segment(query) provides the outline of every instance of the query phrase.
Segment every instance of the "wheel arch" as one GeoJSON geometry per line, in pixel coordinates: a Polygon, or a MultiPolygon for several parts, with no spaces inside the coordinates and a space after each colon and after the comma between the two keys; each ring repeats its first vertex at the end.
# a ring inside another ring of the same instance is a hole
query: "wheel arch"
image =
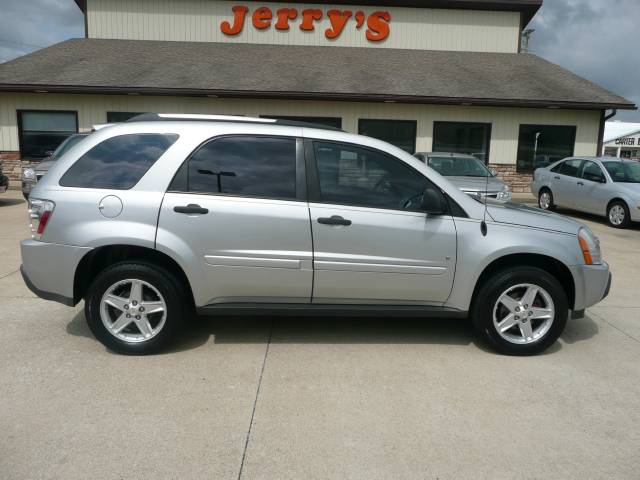
{"type": "Polygon", "coordinates": [[[184,271],[178,263],[168,255],[159,251],[146,247],[114,244],[99,247],[92,250],[83,257],[76,268],[73,291],[74,303],[78,303],[85,295],[91,283],[97,274],[110,265],[124,261],[136,261],[148,263],[161,267],[174,275],[180,283],[184,285],[187,290],[188,298],[193,301],[193,292],[188,278],[184,271]]]}
{"type": "Polygon", "coordinates": [[[574,309],[575,303],[576,291],[574,278],[569,269],[565,264],[555,258],[543,254],[527,253],[518,253],[516,254],[509,254],[496,259],[486,266],[478,278],[473,293],[471,303],[471,309],[473,310],[481,286],[491,277],[497,273],[506,269],[521,266],[538,268],[547,272],[558,279],[567,296],[568,305],[570,309],[574,309]]]}

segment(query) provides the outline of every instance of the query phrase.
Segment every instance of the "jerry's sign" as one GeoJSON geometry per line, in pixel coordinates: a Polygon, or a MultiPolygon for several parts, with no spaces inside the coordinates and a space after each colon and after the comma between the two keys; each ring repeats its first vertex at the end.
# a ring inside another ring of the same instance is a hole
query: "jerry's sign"
{"type": "MultiPolygon", "coordinates": [[[[349,10],[331,10],[326,13],[330,26],[324,32],[325,37],[332,40],[338,38],[350,22],[359,31],[366,25],[365,36],[370,42],[380,42],[389,37],[391,16],[388,11],[377,11],[367,15],[362,11],[353,12],[349,10]]],[[[292,22],[298,21],[300,31],[311,32],[315,30],[315,24],[323,20],[324,12],[320,9],[305,9],[300,12],[295,8],[280,8],[274,13],[269,7],[261,7],[254,10],[251,16],[252,26],[258,30],[267,30],[273,25],[276,30],[289,32],[292,22]]],[[[232,10],[234,18],[230,21],[223,21],[219,26],[224,35],[235,36],[243,31],[249,11],[247,6],[234,6],[232,10]]]]}

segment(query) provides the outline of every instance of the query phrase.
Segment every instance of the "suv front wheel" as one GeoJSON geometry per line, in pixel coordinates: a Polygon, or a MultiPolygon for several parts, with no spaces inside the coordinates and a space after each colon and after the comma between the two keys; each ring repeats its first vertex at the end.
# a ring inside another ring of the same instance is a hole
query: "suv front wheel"
{"type": "Polygon", "coordinates": [[[532,267],[516,267],[496,273],[490,278],[477,293],[473,311],[473,320],[476,330],[484,340],[501,353],[511,355],[532,355],[542,352],[558,340],[566,325],[568,314],[568,305],[566,293],[559,282],[546,271],[532,267]]]}
{"type": "Polygon", "coordinates": [[[101,272],[92,283],[85,300],[85,314],[89,327],[97,339],[110,350],[121,354],[142,355],[157,353],[166,348],[175,338],[181,325],[188,314],[184,292],[175,278],[168,272],[151,264],[126,262],[114,265],[101,272]]]}

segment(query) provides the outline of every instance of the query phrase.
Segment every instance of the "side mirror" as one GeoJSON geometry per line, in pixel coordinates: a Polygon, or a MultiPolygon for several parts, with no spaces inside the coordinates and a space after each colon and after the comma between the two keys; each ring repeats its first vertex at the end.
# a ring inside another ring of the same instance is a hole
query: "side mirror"
{"type": "Polygon", "coordinates": [[[493,177],[497,177],[498,176],[498,172],[495,169],[491,169],[490,172],[493,177]]]}
{"type": "Polygon", "coordinates": [[[606,184],[607,182],[605,177],[599,177],[599,182],[603,184],[606,184]]]}
{"type": "Polygon", "coordinates": [[[51,157],[53,155],[54,151],[52,150],[48,150],[44,152],[45,157],[51,157]]]}
{"type": "Polygon", "coordinates": [[[435,187],[430,187],[425,190],[423,195],[421,209],[422,210],[429,215],[436,215],[434,216],[449,214],[449,208],[448,203],[443,193],[435,187]]]}

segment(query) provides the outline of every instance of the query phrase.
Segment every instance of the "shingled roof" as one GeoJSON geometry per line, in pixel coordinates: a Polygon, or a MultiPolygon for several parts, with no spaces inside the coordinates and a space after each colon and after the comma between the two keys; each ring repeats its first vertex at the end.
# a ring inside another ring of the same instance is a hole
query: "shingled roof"
{"type": "Polygon", "coordinates": [[[459,52],[365,48],[298,46],[122,40],[76,39],[67,41],[0,65],[0,91],[39,91],[77,93],[130,93],[187,96],[217,95],[223,97],[315,99],[355,101],[389,101],[416,103],[575,108],[579,109],[634,108],[634,104],[558,66],[531,54],[459,52]]]}

